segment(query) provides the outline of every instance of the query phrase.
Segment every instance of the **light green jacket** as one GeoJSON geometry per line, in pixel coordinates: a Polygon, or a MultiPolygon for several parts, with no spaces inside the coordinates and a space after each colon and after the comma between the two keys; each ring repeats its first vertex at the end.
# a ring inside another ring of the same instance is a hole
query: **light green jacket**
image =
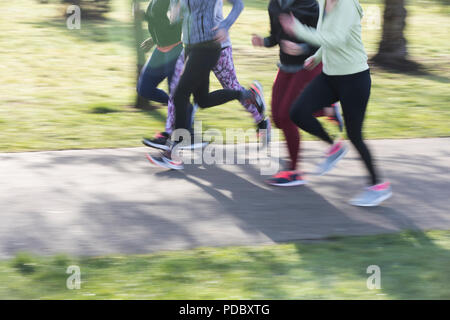
{"type": "Polygon", "coordinates": [[[361,38],[361,20],[363,16],[363,12],[362,8],[357,0],[339,0],[333,9],[323,17],[326,0],[318,0],[320,8],[320,12],[318,24],[316,29],[307,26],[300,23],[296,23],[295,32],[297,37],[314,46],[321,47],[314,56],[315,62],[317,64],[322,61],[323,65],[323,72],[328,75],[343,75],[352,74],[368,70],[367,57],[361,38]]]}

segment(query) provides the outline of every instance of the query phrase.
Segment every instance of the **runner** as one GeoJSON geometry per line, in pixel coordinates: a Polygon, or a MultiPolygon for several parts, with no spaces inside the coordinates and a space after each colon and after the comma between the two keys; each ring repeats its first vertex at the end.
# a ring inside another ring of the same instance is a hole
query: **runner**
{"type": "Polygon", "coordinates": [[[151,37],[144,41],[141,46],[145,51],[149,51],[155,44],[157,46],[143,68],[138,80],[137,89],[139,95],[149,100],[167,104],[169,99],[168,94],[157,87],[166,77],[170,85],[177,59],[180,55],[183,49],[181,38],[182,22],[171,24],[167,14],[171,0],[150,0],[145,16],[148,23],[148,29],[151,37]]]}
{"type": "MultiPolygon", "coordinates": [[[[227,18],[221,21],[219,25],[216,24],[216,16],[217,0],[173,0],[177,4],[172,10],[175,16],[181,16],[175,13],[179,9],[183,17],[183,42],[185,46],[185,65],[173,97],[175,109],[175,122],[174,129],[187,129],[192,121],[187,113],[190,96],[194,95],[194,100],[200,108],[207,108],[223,104],[232,100],[237,100],[243,103],[253,103],[261,115],[265,109],[265,104],[261,86],[256,81],[250,89],[223,89],[209,93],[209,75],[218,62],[222,52],[222,43],[228,39],[228,29],[238,17],[243,8],[242,0],[229,0],[233,6],[231,11],[227,18]]],[[[175,142],[168,138],[166,143],[169,148],[159,157],[149,156],[149,160],[157,165],[178,170],[183,169],[183,163],[179,160],[172,159],[172,152],[182,141],[183,137],[175,137],[175,142]]]]}
{"type": "MultiPolygon", "coordinates": [[[[144,138],[143,142],[145,145],[166,150],[170,149],[167,142],[173,131],[175,119],[175,109],[173,99],[174,93],[184,68],[184,54],[181,54],[177,60],[173,77],[170,83],[170,92],[168,106],[168,113],[165,131],[159,133],[153,138],[144,138]]],[[[226,39],[222,42],[222,50],[218,61],[212,71],[224,89],[244,90],[237,78],[233,58],[232,44],[230,38],[227,33],[226,39]]],[[[265,147],[270,141],[270,133],[271,127],[270,120],[265,117],[265,102],[261,104],[263,108],[260,112],[255,104],[248,100],[241,102],[246,110],[252,114],[257,127],[258,137],[265,147]]],[[[239,1],[237,4],[235,14],[232,10],[233,19],[226,23],[223,22],[223,0],[217,0],[215,11],[215,24],[222,27],[228,31],[241,12],[243,7],[239,7],[239,1]]],[[[255,90],[260,90],[262,95],[262,86],[257,82],[253,84],[255,90]]],[[[194,111],[190,118],[193,123],[193,117],[198,106],[194,104],[194,111]]]]}
{"type": "MultiPolygon", "coordinates": [[[[300,146],[300,136],[298,128],[289,118],[289,112],[292,104],[307,84],[321,72],[322,68],[321,63],[311,70],[307,70],[303,68],[304,61],[318,49],[286,34],[280,25],[279,14],[292,12],[295,17],[310,27],[316,27],[319,14],[319,6],[315,0],[271,0],[268,7],[270,19],[270,36],[265,38],[253,34],[252,42],[254,46],[267,47],[280,46],[280,57],[279,70],[272,91],[272,114],[275,125],[283,131],[289,152],[290,160],[289,167],[274,176],[266,182],[275,186],[290,186],[303,185],[305,181],[297,170],[297,162],[300,146]]],[[[328,115],[335,115],[338,123],[342,129],[342,122],[339,111],[339,106],[335,103],[334,110],[326,107],[328,115]]],[[[323,111],[320,115],[324,115],[323,111]]]]}
{"type": "Polygon", "coordinates": [[[320,12],[317,30],[300,23],[292,14],[281,14],[280,22],[287,33],[312,45],[320,46],[319,50],[311,57],[305,61],[305,67],[310,70],[323,61],[323,72],[309,84],[295,103],[290,113],[291,119],[302,129],[316,136],[331,145],[324,162],[319,168],[319,172],[323,174],[332,169],[336,164],[347,152],[347,148],[342,141],[335,143],[314,116],[314,112],[340,99],[348,137],[359,153],[370,175],[369,187],[349,202],[353,205],[360,206],[375,206],[392,196],[392,189],[389,182],[381,182],[373,164],[371,155],[362,137],[362,128],[371,88],[371,78],[366,54],[361,37],[361,22],[363,11],[358,0],[319,0],[320,12]]]}

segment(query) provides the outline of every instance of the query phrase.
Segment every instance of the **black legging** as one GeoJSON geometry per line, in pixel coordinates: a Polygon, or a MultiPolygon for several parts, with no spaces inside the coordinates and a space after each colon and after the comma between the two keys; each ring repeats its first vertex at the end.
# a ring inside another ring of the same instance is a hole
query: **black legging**
{"type": "Polygon", "coordinates": [[[184,69],[174,94],[175,116],[175,129],[187,129],[189,125],[187,113],[189,103],[190,95],[193,94],[195,102],[202,108],[207,108],[223,104],[235,99],[241,99],[242,92],[238,90],[225,89],[219,90],[209,93],[210,77],[210,73],[217,63],[221,53],[221,47],[220,43],[213,41],[185,47],[186,60],[184,69]]]}
{"type": "Polygon", "coordinates": [[[291,120],[295,123],[303,130],[331,144],[333,140],[324,129],[320,123],[312,114],[337,101],[341,102],[347,135],[350,140],[357,150],[369,171],[372,185],[379,184],[378,176],[373,164],[371,154],[363,140],[362,133],[363,122],[370,94],[371,84],[370,70],[354,74],[339,76],[329,76],[323,73],[316,77],[305,89],[301,95],[293,105],[290,112],[291,120]]]}

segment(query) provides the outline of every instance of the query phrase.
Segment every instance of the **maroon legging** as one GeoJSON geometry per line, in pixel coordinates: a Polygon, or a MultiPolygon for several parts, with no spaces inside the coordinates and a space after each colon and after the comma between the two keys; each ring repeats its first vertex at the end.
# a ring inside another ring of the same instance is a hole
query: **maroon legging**
{"type": "MultiPolygon", "coordinates": [[[[307,85],[322,71],[322,66],[321,64],[311,71],[305,70],[301,70],[296,73],[287,73],[279,70],[275,81],[273,85],[272,96],[272,116],[276,126],[283,131],[286,140],[290,158],[290,170],[296,170],[300,146],[300,134],[297,125],[290,120],[290,109],[294,102],[299,96],[307,85]]],[[[324,114],[319,112],[314,115],[316,116],[320,116],[324,114]]]]}

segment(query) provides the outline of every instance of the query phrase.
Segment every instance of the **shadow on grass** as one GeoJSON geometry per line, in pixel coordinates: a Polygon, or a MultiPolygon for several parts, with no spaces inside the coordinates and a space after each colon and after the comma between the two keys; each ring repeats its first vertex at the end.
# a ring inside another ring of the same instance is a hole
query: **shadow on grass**
{"type": "Polygon", "coordinates": [[[324,290],[331,290],[336,286],[335,279],[353,280],[360,278],[355,282],[357,287],[349,288],[343,288],[343,293],[358,290],[363,292],[367,289],[367,294],[375,299],[386,294],[391,299],[450,299],[450,290],[445,290],[450,278],[446,269],[450,262],[450,251],[438,246],[425,232],[413,230],[399,234],[388,234],[376,236],[370,243],[366,237],[351,237],[343,239],[338,237],[325,243],[327,255],[326,257],[316,253],[315,249],[324,250],[323,245],[320,249],[314,245],[297,243],[296,246],[298,253],[302,258],[299,267],[311,273],[313,278],[320,279],[324,290]],[[369,266],[378,266],[380,270],[381,289],[374,289],[370,290],[367,286],[367,279],[373,274],[367,271],[369,266]]]}
{"type": "Polygon", "coordinates": [[[89,106],[86,112],[92,114],[105,115],[124,112],[128,112],[141,113],[149,117],[165,123],[166,119],[166,114],[162,110],[167,106],[157,105],[151,105],[147,108],[138,108],[132,105],[122,106],[113,105],[106,103],[102,103],[89,106]]]}
{"type": "Polygon", "coordinates": [[[89,112],[95,114],[107,114],[121,112],[117,109],[116,109],[108,107],[99,106],[97,107],[92,108],[89,112]]]}
{"type": "Polygon", "coordinates": [[[430,80],[446,84],[449,84],[450,82],[450,78],[442,75],[438,75],[429,71],[426,70],[418,74],[412,74],[415,76],[423,78],[430,79],[430,80]]]}
{"type": "Polygon", "coordinates": [[[425,65],[421,64],[419,69],[414,71],[399,71],[398,69],[392,68],[375,63],[372,61],[370,61],[370,67],[372,72],[399,74],[402,74],[409,77],[413,77],[431,80],[437,82],[446,84],[450,83],[450,78],[444,75],[441,71],[433,69],[425,65]]]}

